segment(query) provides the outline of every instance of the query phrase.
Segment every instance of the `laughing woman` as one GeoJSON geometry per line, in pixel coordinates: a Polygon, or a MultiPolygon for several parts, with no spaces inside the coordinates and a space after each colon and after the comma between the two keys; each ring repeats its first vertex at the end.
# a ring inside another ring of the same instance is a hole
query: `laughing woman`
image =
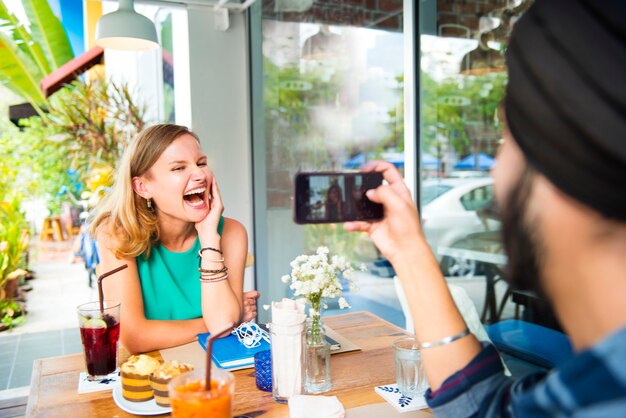
{"type": "Polygon", "coordinates": [[[121,342],[130,353],[150,351],[193,341],[198,333],[216,331],[228,323],[251,319],[255,314],[254,297],[244,299],[242,291],[244,266],[248,249],[247,233],[239,222],[222,216],[223,207],[219,189],[195,134],[182,126],[163,124],[144,129],[127,148],[120,162],[112,192],[103,203],[92,224],[91,231],[97,238],[101,264],[98,271],[106,272],[126,263],[128,267],[103,280],[105,298],[121,301],[121,342]]]}

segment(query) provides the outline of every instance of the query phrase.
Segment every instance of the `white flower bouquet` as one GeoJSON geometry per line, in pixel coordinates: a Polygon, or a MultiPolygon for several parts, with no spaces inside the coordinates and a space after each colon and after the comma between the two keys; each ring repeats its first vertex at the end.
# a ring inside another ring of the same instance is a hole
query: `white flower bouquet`
{"type": "Polygon", "coordinates": [[[342,309],[351,307],[343,296],[343,289],[341,281],[341,277],[347,281],[350,290],[356,290],[353,275],[354,270],[345,257],[336,255],[329,258],[329,251],[327,247],[319,247],[314,255],[301,255],[295,258],[290,264],[292,270],[290,275],[285,275],[280,279],[285,283],[289,283],[295,297],[304,299],[310,306],[309,314],[312,320],[312,334],[320,334],[319,320],[322,308],[327,308],[327,304],[322,304],[323,298],[338,298],[338,306],[342,309]]]}

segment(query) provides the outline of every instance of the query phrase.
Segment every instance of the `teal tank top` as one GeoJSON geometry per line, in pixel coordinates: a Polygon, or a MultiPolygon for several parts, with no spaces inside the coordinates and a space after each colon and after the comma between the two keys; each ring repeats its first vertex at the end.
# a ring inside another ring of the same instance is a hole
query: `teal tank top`
{"type": "MultiPolygon", "coordinates": [[[[144,253],[136,258],[143,299],[145,318],[151,320],[184,320],[202,317],[201,300],[201,285],[199,279],[197,254],[201,247],[198,236],[193,245],[189,250],[182,252],[174,252],[170,251],[160,244],[153,246],[150,252],[150,257],[146,259],[144,253]]],[[[218,232],[221,236],[225,219],[221,217],[218,226],[218,232]]]]}

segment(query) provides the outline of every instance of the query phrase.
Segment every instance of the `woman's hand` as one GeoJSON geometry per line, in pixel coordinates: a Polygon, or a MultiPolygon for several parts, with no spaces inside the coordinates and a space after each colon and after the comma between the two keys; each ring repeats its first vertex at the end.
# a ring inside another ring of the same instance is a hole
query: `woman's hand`
{"type": "Polygon", "coordinates": [[[224,209],[220,192],[215,177],[213,175],[210,191],[207,195],[207,204],[209,207],[209,211],[206,217],[201,221],[196,223],[195,226],[202,243],[204,238],[215,237],[219,238],[217,228],[224,209]]]}
{"type": "Polygon", "coordinates": [[[374,171],[381,172],[388,184],[384,184],[375,189],[368,190],[366,194],[371,201],[382,204],[384,208],[384,216],[382,220],[371,222],[359,221],[344,223],[344,229],[351,231],[360,231],[368,233],[379,250],[393,263],[395,259],[405,252],[414,252],[420,245],[425,243],[416,206],[407,187],[401,175],[393,165],[387,162],[373,161],[363,166],[363,171],[374,171]]]}
{"type": "Polygon", "coordinates": [[[243,295],[243,315],[242,322],[247,322],[252,320],[256,318],[257,312],[257,307],[256,302],[260,295],[259,291],[253,290],[252,291],[244,292],[243,295]]]}

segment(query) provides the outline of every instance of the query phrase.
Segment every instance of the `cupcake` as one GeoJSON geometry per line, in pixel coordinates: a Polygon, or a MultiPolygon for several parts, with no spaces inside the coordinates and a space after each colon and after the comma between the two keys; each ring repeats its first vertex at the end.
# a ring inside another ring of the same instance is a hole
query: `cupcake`
{"type": "Polygon", "coordinates": [[[133,355],[129,357],[128,361],[122,364],[120,370],[122,386],[122,394],[125,399],[134,402],[142,402],[153,398],[153,393],[150,381],[150,376],[160,365],[159,361],[147,355],[142,354],[140,355],[133,355]]]}
{"type": "Polygon", "coordinates": [[[152,374],[150,378],[151,385],[154,392],[154,396],[157,404],[164,407],[168,407],[171,405],[168,392],[168,384],[172,378],[185,372],[193,370],[193,366],[189,364],[177,361],[176,359],[171,361],[168,361],[160,365],[152,374]]]}

